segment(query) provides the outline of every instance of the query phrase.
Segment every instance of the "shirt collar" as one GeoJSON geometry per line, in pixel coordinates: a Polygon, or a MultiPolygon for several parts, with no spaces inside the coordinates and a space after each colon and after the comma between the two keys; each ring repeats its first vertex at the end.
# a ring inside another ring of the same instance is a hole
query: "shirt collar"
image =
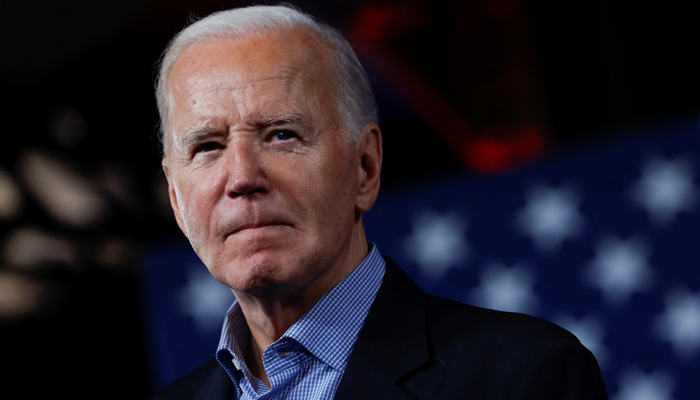
{"type": "MultiPolygon", "coordinates": [[[[221,354],[221,350],[227,350],[234,358],[232,361],[239,371],[245,360],[245,351],[250,340],[250,331],[246,323],[245,318],[238,302],[234,299],[233,303],[227,313],[223,326],[217,351],[217,359],[221,354]]],[[[218,361],[222,363],[223,359],[218,361]]]]}
{"type": "Polygon", "coordinates": [[[385,270],[385,263],[376,246],[371,245],[371,250],[361,264],[342,281],[326,294],[286,332],[283,336],[297,341],[316,357],[333,368],[343,372],[348,359],[372,303],[381,284],[385,270]]]}
{"type": "MultiPolygon", "coordinates": [[[[370,243],[371,249],[366,257],[354,271],[327,293],[281,337],[295,340],[320,360],[340,372],[344,370],[355,342],[384,276],[386,265],[376,246],[370,243]]],[[[219,358],[223,349],[233,355],[237,370],[244,364],[245,354],[250,338],[250,332],[239,304],[235,299],[224,322],[217,352],[219,358]]]]}

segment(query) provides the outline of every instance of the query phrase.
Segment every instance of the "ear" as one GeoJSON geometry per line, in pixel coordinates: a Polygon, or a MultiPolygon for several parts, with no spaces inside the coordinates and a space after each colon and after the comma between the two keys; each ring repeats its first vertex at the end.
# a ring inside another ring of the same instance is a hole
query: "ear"
{"type": "Polygon", "coordinates": [[[358,171],[358,193],[356,201],[356,210],[363,213],[368,212],[372,207],[378,195],[380,184],[380,177],[383,155],[381,130],[377,124],[372,123],[365,126],[361,140],[358,144],[358,155],[360,159],[358,171]]]}
{"type": "Polygon", "coordinates": [[[185,227],[184,222],[180,208],[177,199],[177,193],[174,187],[173,178],[169,167],[169,163],[167,158],[163,158],[162,163],[163,170],[165,174],[168,184],[168,192],[171,206],[173,210],[175,218],[180,228],[187,238],[187,233],[185,227]]]}

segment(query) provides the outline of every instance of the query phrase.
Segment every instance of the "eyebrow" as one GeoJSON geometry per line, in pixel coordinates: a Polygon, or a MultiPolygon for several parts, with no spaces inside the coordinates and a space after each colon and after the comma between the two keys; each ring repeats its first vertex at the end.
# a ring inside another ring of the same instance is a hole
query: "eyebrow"
{"type": "Polygon", "coordinates": [[[256,124],[259,129],[262,129],[275,126],[287,124],[297,124],[302,126],[305,130],[310,130],[312,126],[310,122],[306,117],[301,114],[297,113],[289,113],[276,116],[262,119],[256,124]]]}
{"type": "Polygon", "coordinates": [[[217,136],[226,136],[226,134],[215,128],[211,127],[201,127],[187,133],[181,137],[179,139],[180,144],[186,148],[190,148],[191,146],[196,145],[204,141],[209,138],[217,136]]]}
{"type": "MultiPolygon", "coordinates": [[[[301,125],[304,130],[311,131],[312,125],[306,117],[298,113],[289,113],[261,119],[255,125],[256,129],[260,130],[281,125],[290,124],[294,124],[301,125]]],[[[197,145],[210,138],[227,136],[228,132],[222,131],[218,128],[210,126],[204,126],[188,132],[177,140],[185,148],[190,148],[197,145]]]]}

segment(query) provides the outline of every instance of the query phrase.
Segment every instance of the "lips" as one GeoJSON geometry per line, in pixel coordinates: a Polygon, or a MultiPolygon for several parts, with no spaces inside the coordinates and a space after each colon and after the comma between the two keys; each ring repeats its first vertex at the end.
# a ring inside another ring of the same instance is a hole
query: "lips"
{"type": "Polygon", "coordinates": [[[289,227],[292,225],[286,222],[278,221],[266,221],[264,222],[260,222],[236,225],[234,229],[230,230],[225,236],[230,236],[242,232],[255,229],[267,228],[284,227],[289,227]]]}
{"type": "Polygon", "coordinates": [[[289,226],[289,224],[278,222],[260,222],[262,223],[258,223],[248,224],[242,225],[234,229],[230,234],[233,234],[246,230],[261,228],[269,227],[282,226],[289,226]]]}

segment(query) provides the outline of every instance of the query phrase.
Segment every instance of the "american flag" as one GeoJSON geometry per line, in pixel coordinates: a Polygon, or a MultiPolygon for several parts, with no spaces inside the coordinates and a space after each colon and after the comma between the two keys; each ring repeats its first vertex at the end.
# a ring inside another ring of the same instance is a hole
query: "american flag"
{"type": "MultiPolygon", "coordinates": [[[[425,291],[463,302],[500,310],[520,312],[550,320],[570,330],[597,356],[612,400],[679,400],[700,398],[700,258],[700,131],[696,117],[645,126],[634,137],[562,155],[513,172],[479,177],[452,177],[433,182],[416,183],[411,187],[382,194],[373,209],[364,218],[369,241],[376,243],[382,253],[393,258],[425,291]]],[[[222,317],[232,298],[230,291],[213,280],[185,242],[156,250],[147,262],[155,370],[159,387],[194,368],[214,353],[222,317]]]]}

